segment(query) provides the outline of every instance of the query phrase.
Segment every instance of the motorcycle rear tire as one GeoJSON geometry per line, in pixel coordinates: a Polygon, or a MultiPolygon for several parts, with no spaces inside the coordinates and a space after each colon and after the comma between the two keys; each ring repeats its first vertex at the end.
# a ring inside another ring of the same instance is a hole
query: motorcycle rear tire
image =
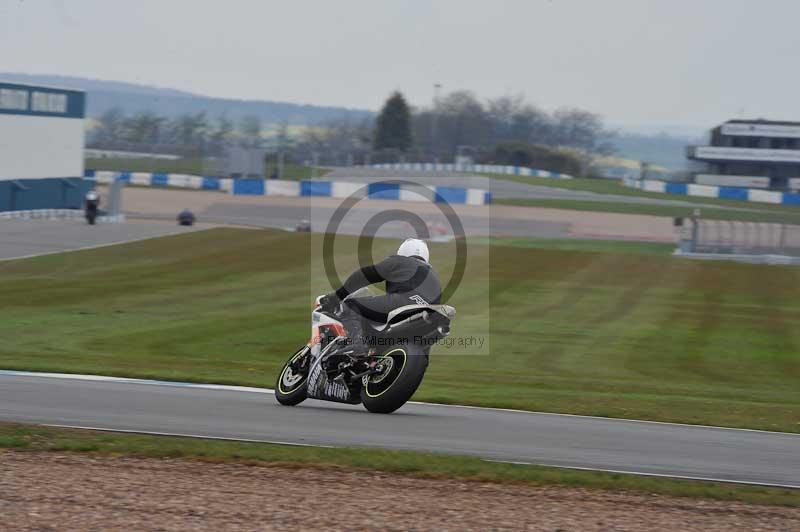
{"type": "MultiPolygon", "coordinates": [[[[369,379],[361,391],[361,397],[362,403],[367,410],[373,413],[392,413],[404,405],[413,395],[421,383],[428,365],[428,357],[424,350],[413,346],[405,346],[388,350],[382,357],[391,357],[395,361],[391,371],[396,373],[392,381],[374,384],[369,379]],[[398,366],[401,359],[403,366],[398,366]]],[[[388,377],[393,377],[392,373],[388,377]]]]}

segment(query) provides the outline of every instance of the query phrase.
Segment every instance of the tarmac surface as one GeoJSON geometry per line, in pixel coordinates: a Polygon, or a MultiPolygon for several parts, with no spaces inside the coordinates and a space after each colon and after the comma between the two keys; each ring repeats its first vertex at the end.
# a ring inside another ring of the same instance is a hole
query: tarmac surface
{"type": "MultiPolygon", "coordinates": [[[[199,221],[208,223],[292,229],[304,220],[310,221],[314,232],[323,232],[328,229],[330,221],[343,203],[342,199],[321,197],[235,196],[217,192],[171,190],[130,187],[123,192],[123,200],[126,214],[131,218],[137,217],[170,220],[183,208],[190,208],[197,216],[199,221]]],[[[591,238],[664,242],[676,242],[676,235],[671,218],[653,216],[495,205],[484,206],[452,205],[453,212],[464,227],[464,233],[469,236],[498,236],[552,238],[591,238]]],[[[403,216],[415,216],[430,227],[432,236],[436,236],[437,227],[452,237],[454,231],[438,204],[387,200],[363,200],[356,204],[337,229],[338,234],[360,235],[369,220],[392,211],[403,211],[403,216]]],[[[387,226],[384,233],[379,232],[377,236],[406,237],[409,233],[409,226],[387,226]]]]}
{"type": "Polygon", "coordinates": [[[369,414],[361,407],[308,400],[296,408],[279,406],[270,390],[98,377],[0,371],[0,421],[170,434],[321,446],[373,447],[479,456],[483,459],[664,476],[773,485],[800,488],[800,435],[792,434],[478,408],[411,403],[390,415],[369,414]]]}
{"type": "MultiPolygon", "coordinates": [[[[229,226],[294,230],[300,222],[309,221],[314,232],[324,232],[330,229],[330,223],[343,201],[333,198],[310,198],[237,196],[216,192],[129,187],[122,193],[127,221],[123,223],[99,223],[92,227],[81,220],[0,220],[0,261],[11,259],[121,243],[221,226],[229,226]],[[189,208],[197,215],[198,223],[192,227],[179,227],[175,221],[175,215],[184,208],[189,208]]],[[[454,205],[452,212],[462,226],[464,235],[475,236],[632,240],[671,243],[677,241],[671,218],[651,216],[495,205],[483,206],[454,205]]],[[[427,227],[431,237],[450,238],[458,235],[437,203],[366,200],[358,203],[343,219],[336,231],[341,234],[360,235],[370,221],[391,211],[402,211],[400,219],[417,218],[427,227]]],[[[396,221],[382,225],[376,234],[381,237],[404,238],[415,231],[408,223],[396,221]]]]}
{"type": "Polygon", "coordinates": [[[133,220],[122,223],[102,223],[92,226],[81,220],[1,220],[0,225],[0,260],[60,252],[89,247],[109,245],[178,233],[200,230],[209,227],[201,224],[191,227],[180,227],[173,221],[157,221],[133,220]]]}

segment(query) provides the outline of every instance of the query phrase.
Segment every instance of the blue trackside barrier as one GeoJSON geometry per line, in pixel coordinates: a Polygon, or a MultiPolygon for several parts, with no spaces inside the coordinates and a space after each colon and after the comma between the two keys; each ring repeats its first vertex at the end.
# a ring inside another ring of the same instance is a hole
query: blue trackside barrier
{"type": "Polygon", "coordinates": [[[400,195],[400,184],[380,183],[373,183],[368,185],[368,197],[371,199],[398,200],[400,195]]]}
{"type": "Polygon", "coordinates": [[[666,193],[683,195],[687,195],[687,185],[684,183],[666,183],[665,188],[666,193]]]}
{"type": "Polygon", "coordinates": [[[84,171],[85,178],[101,184],[109,183],[113,181],[123,181],[132,185],[162,187],[184,188],[230,192],[233,184],[232,179],[209,176],[202,176],[182,174],[154,173],[121,171],[119,172],[88,169],[84,171]]]}
{"type": "Polygon", "coordinates": [[[384,163],[382,164],[374,164],[368,167],[379,169],[397,170],[443,172],[482,173],[487,173],[513,175],[560,179],[572,179],[573,176],[550,171],[526,167],[501,165],[471,164],[431,163],[384,163]]]}
{"type": "Polygon", "coordinates": [[[796,193],[783,193],[782,204],[793,205],[800,205],[800,194],[796,193]]]}
{"type": "Polygon", "coordinates": [[[168,175],[164,173],[152,173],[151,184],[153,186],[168,186],[168,175]]]}
{"type": "MultiPolygon", "coordinates": [[[[312,180],[296,181],[232,178],[221,178],[180,174],[98,171],[89,169],[84,172],[86,177],[102,184],[118,180],[135,185],[145,186],[189,188],[213,191],[222,191],[237,195],[274,195],[296,197],[327,197],[346,198],[359,191],[364,190],[361,194],[371,200],[397,200],[418,198],[420,191],[418,186],[382,182],[367,184],[335,181],[312,180]]],[[[438,186],[433,188],[432,194],[435,201],[456,204],[483,205],[490,204],[492,200],[491,193],[486,190],[438,186]]]]}
{"type": "Polygon", "coordinates": [[[728,187],[720,186],[718,192],[718,198],[722,199],[739,200],[744,201],[748,201],[749,199],[748,189],[737,188],[733,187],[728,187]]]}
{"type": "Polygon", "coordinates": [[[465,204],[467,201],[467,189],[454,187],[449,187],[437,186],[435,189],[435,202],[440,203],[465,204]]]}
{"type": "Polygon", "coordinates": [[[263,179],[235,179],[233,182],[233,194],[238,195],[265,195],[265,184],[263,179]]]}
{"type": "Polygon", "coordinates": [[[315,196],[330,197],[332,194],[332,187],[331,182],[319,181],[301,181],[300,188],[300,196],[315,196]]]}
{"type": "Polygon", "coordinates": [[[674,195],[700,197],[762,203],[796,205],[800,205],[800,193],[782,192],[764,189],[752,189],[735,187],[667,182],[658,180],[647,180],[625,179],[621,182],[625,186],[651,192],[665,193],[674,195]]]}
{"type": "Polygon", "coordinates": [[[205,190],[220,190],[221,186],[221,179],[214,177],[203,177],[202,180],[201,188],[205,190]]]}

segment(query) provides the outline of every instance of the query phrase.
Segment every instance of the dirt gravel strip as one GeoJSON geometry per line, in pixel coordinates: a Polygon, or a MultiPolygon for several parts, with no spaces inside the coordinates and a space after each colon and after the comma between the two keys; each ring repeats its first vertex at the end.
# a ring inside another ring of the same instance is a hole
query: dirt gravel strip
{"type": "Polygon", "coordinates": [[[182,530],[236,531],[241,530],[466,530],[631,531],[646,530],[719,531],[740,530],[787,531],[800,529],[800,509],[557,487],[532,487],[440,479],[425,479],[367,471],[348,471],[279,465],[262,467],[192,461],[95,456],[82,454],[0,451],[0,531],[182,530]]]}

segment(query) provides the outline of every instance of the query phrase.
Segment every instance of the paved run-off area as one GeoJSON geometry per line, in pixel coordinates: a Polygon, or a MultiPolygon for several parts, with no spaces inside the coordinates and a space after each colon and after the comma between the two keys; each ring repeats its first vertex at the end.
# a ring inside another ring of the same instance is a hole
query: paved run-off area
{"type": "Polygon", "coordinates": [[[109,245],[174,234],[180,234],[208,228],[208,225],[201,224],[191,227],[182,227],[173,222],[154,220],[131,220],[125,223],[102,223],[92,226],[81,220],[0,220],[0,260],[36,255],[55,253],[83,248],[109,245]]]}
{"type": "MultiPolygon", "coordinates": [[[[173,218],[175,213],[186,206],[194,211],[200,221],[222,224],[247,225],[278,228],[293,228],[303,220],[311,220],[314,231],[322,232],[343,201],[335,198],[309,197],[297,197],[233,196],[218,192],[170,190],[135,187],[128,187],[123,194],[125,209],[130,216],[173,218]]],[[[671,218],[645,215],[576,211],[542,208],[519,207],[503,205],[477,206],[453,205],[453,210],[463,225],[467,235],[474,235],[594,238],[675,242],[676,235],[671,218]]],[[[437,205],[429,203],[381,200],[365,200],[356,204],[349,216],[344,219],[339,232],[345,234],[359,234],[371,216],[388,210],[399,209],[418,215],[425,223],[444,226],[446,232],[451,235],[454,231],[437,205]]]]}
{"type": "Polygon", "coordinates": [[[249,530],[571,530],[594,531],[623,530],[650,530],[717,531],[740,530],[786,531],[795,529],[800,519],[800,509],[555,487],[535,487],[412,477],[378,472],[232,464],[137,458],[114,458],[61,453],[0,452],[0,529],[11,531],[157,530],[170,531],[197,529],[222,531],[249,530]]]}

